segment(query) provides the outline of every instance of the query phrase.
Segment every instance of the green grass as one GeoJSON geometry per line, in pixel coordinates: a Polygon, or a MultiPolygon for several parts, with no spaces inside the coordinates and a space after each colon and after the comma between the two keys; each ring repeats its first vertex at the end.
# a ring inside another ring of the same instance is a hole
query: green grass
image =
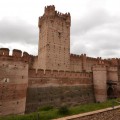
{"type": "MultiPolygon", "coordinates": [[[[39,113],[40,120],[52,120],[50,119],[58,118],[66,116],[66,115],[62,114],[59,113],[59,109],[50,107],[47,107],[43,108],[38,110],[40,111],[32,113],[31,114],[21,115],[10,116],[0,117],[0,120],[38,120],[37,117],[38,119],[38,115],[39,113]]],[[[73,107],[68,108],[69,111],[67,115],[70,115],[78,114],[88,112],[97,110],[102,109],[109,107],[112,107],[113,105],[113,101],[116,101],[114,100],[108,100],[107,102],[101,103],[94,103],[83,105],[81,105],[73,107]]],[[[114,102],[114,106],[119,105],[118,103],[114,102]]]]}

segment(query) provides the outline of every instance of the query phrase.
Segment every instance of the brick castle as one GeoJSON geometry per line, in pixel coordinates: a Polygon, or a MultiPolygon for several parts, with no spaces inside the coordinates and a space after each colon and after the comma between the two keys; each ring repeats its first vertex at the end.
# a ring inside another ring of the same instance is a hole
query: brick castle
{"type": "Polygon", "coordinates": [[[68,105],[76,105],[85,103],[96,102],[101,102],[105,101],[110,98],[115,98],[120,96],[120,59],[118,58],[107,59],[103,59],[99,57],[97,58],[93,58],[89,57],[85,54],[78,55],[70,54],[70,35],[71,17],[69,12],[64,14],[56,11],[54,5],[45,7],[44,15],[39,18],[38,27],[39,25],[39,43],[38,56],[32,56],[25,52],[22,54],[21,50],[14,49],[12,55],[9,55],[9,49],[5,48],[0,48],[0,115],[17,114],[24,114],[25,112],[29,112],[36,111],[39,107],[52,105],[57,107],[63,104],[68,105]]]}

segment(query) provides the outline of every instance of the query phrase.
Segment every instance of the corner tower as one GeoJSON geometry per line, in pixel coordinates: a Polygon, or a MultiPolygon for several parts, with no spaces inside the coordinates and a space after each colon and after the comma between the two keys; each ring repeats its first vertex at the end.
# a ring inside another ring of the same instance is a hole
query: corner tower
{"type": "Polygon", "coordinates": [[[41,17],[39,17],[39,25],[38,23],[39,29],[39,42],[38,59],[38,68],[43,69],[60,70],[69,70],[70,66],[70,30],[71,20],[70,13],[67,13],[63,14],[56,11],[55,10],[55,6],[47,6],[46,8],[45,6],[44,15],[41,17]]]}

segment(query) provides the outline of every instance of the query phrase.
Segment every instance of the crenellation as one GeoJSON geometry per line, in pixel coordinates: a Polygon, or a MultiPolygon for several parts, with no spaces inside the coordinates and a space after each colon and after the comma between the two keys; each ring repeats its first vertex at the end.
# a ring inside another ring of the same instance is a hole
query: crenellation
{"type": "Polygon", "coordinates": [[[59,77],[59,71],[57,70],[53,70],[52,72],[52,76],[56,78],[57,77],[59,77]]]}
{"type": "Polygon", "coordinates": [[[47,70],[49,69],[45,70],[45,74],[44,72],[45,77],[51,77],[52,75],[52,70],[47,70]]]}
{"type": "Polygon", "coordinates": [[[0,48],[0,56],[9,56],[9,49],[7,48],[0,48]]]}
{"type": "Polygon", "coordinates": [[[14,49],[12,55],[12,56],[17,58],[22,56],[22,51],[20,50],[14,49]]]}
{"type": "Polygon", "coordinates": [[[108,66],[107,71],[111,71],[116,72],[118,71],[118,68],[116,67],[109,67],[108,66]]]}
{"type": "Polygon", "coordinates": [[[107,66],[105,65],[94,65],[92,68],[92,70],[102,71],[106,71],[107,66]]]}
{"type": "Polygon", "coordinates": [[[0,60],[1,60],[5,61],[3,60],[10,61],[19,61],[28,62],[29,58],[29,54],[25,52],[25,53],[22,57],[22,51],[20,50],[15,49],[12,51],[12,55],[10,55],[9,50],[8,48],[1,48],[0,51],[1,55],[0,56],[0,60]],[[27,54],[27,56],[24,55],[27,54]]]}
{"type": "Polygon", "coordinates": [[[29,77],[36,77],[36,69],[29,69],[28,74],[29,77]]]}
{"type": "Polygon", "coordinates": [[[46,16],[49,15],[54,15],[55,13],[55,6],[53,5],[49,5],[51,6],[47,6],[46,5],[45,10],[44,12],[46,16]]]}
{"type": "Polygon", "coordinates": [[[36,75],[38,77],[43,77],[44,75],[44,70],[42,69],[38,69],[36,75]]]}
{"type": "Polygon", "coordinates": [[[27,52],[23,52],[23,57],[29,57],[29,54],[27,52]]]}
{"type": "Polygon", "coordinates": [[[82,72],[81,74],[81,72],[69,71],[64,71],[50,70],[45,70],[45,71],[42,69],[38,69],[36,73],[36,69],[29,69],[29,76],[32,77],[45,77],[52,78],[50,77],[64,78],[70,78],[68,77],[75,78],[91,78],[91,73],[86,73],[82,72]]]}

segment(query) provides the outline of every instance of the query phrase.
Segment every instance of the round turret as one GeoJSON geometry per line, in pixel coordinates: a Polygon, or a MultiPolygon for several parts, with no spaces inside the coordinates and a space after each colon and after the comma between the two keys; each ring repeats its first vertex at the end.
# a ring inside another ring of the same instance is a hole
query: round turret
{"type": "Polygon", "coordinates": [[[107,100],[107,69],[105,65],[96,65],[94,66],[93,67],[93,78],[94,90],[96,102],[103,102],[107,100]]]}

